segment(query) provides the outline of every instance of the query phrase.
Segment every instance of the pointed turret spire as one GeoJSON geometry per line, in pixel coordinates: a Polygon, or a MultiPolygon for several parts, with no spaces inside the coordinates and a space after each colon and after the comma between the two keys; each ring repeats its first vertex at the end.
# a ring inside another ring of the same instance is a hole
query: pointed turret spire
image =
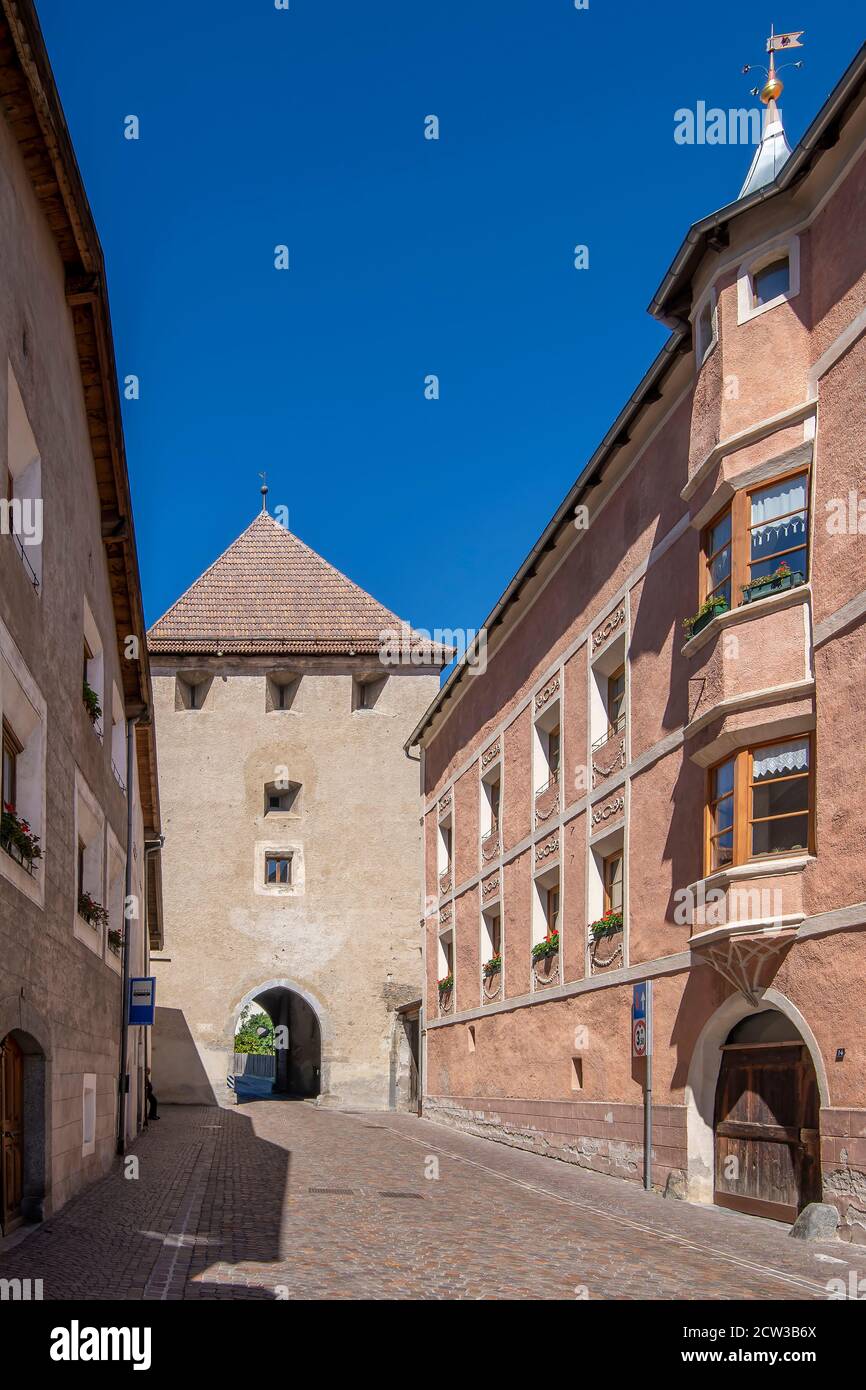
{"type": "MultiPolygon", "coordinates": [[[[759,96],[765,107],[761,139],[739,197],[746,197],[770,183],[776,178],[792,152],[786,137],[778,101],[783,89],[783,84],[777,74],[775,64],[775,53],[784,49],[803,46],[800,42],[803,30],[776,36],[772,29],[767,44],[769,56],[769,68],[765,70],[767,79],[762,87],[753,89],[753,95],[759,96]]],[[[747,72],[752,68],[747,64],[742,71],[747,72]]],[[[794,66],[802,66],[798,61],[794,66]]]]}

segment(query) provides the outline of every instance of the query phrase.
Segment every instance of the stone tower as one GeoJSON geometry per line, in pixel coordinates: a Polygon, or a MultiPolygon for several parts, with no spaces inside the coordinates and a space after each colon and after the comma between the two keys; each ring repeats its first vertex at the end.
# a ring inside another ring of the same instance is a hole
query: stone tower
{"type": "Polygon", "coordinates": [[[244,1007],[254,1002],[287,1030],[288,1045],[277,1052],[276,1089],[331,1103],[383,1108],[393,1101],[392,1044],[395,1008],[421,996],[422,970],[417,879],[419,858],[417,769],[402,744],[435,693],[446,652],[419,636],[264,511],[149,632],[163,791],[165,913],[172,926],[170,955],[156,963],[158,1016],[154,1042],[154,1083],[161,1100],[210,1103],[227,1095],[236,1023],[244,1007]],[[386,657],[383,646],[399,647],[403,661],[386,657]]]}

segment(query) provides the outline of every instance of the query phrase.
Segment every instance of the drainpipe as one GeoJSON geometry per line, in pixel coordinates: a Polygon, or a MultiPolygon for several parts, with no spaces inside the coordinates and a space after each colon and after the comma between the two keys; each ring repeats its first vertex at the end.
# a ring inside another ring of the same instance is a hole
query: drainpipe
{"type": "MultiPolygon", "coordinates": [[[[122,937],[122,973],[120,1063],[118,1083],[118,1126],[116,1146],[116,1154],[123,1155],[126,1149],[126,1116],[128,1101],[127,1077],[129,1014],[129,958],[130,944],[125,915],[122,937]]],[[[126,781],[127,809],[127,831],[124,910],[132,892],[133,843],[133,784],[135,725],[139,716],[127,718],[126,781]]]]}

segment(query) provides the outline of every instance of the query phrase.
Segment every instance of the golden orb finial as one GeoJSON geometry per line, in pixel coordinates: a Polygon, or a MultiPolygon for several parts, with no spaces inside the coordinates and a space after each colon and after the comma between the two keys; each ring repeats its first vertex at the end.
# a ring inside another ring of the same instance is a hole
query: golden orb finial
{"type": "Polygon", "coordinates": [[[763,104],[767,105],[772,101],[778,101],[783,89],[784,85],[781,80],[772,70],[760,92],[760,99],[763,104]]]}

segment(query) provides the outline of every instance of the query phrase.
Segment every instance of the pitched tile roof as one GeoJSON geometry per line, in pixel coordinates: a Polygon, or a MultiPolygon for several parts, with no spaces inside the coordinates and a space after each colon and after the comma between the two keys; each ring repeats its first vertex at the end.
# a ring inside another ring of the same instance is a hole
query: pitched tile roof
{"type": "Polygon", "coordinates": [[[418,656],[429,656],[429,665],[442,665],[451,659],[451,651],[412,629],[265,512],[261,513],[148,631],[150,652],[252,654],[378,654],[383,643],[400,641],[418,656]]]}

